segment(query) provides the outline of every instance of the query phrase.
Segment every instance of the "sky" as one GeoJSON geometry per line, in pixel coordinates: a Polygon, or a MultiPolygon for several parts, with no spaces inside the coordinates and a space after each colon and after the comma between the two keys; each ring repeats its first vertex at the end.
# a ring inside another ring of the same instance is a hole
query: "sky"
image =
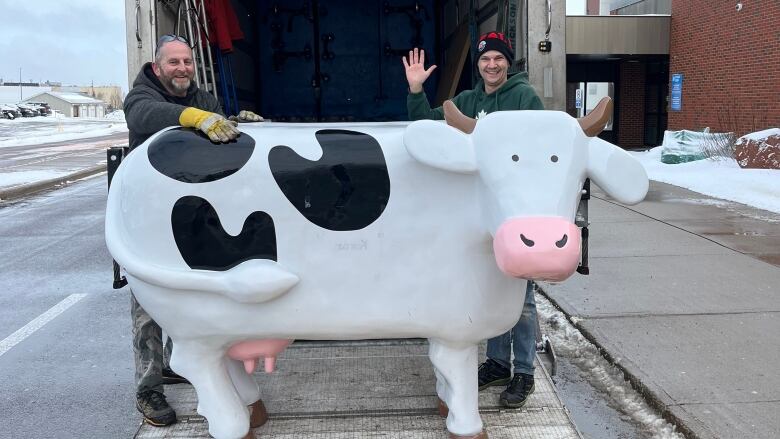
{"type": "Polygon", "coordinates": [[[0,0],[0,77],[5,81],[18,82],[21,67],[22,82],[42,82],[48,80],[66,85],[108,85],[119,85],[127,92],[127,67],[124,0],[0,0]]]}
{"type": "Polygon", "coordinates": [[[584,15],[586,11],[586,0],[566,0],[566,11],[567,15],[584,15]]]}

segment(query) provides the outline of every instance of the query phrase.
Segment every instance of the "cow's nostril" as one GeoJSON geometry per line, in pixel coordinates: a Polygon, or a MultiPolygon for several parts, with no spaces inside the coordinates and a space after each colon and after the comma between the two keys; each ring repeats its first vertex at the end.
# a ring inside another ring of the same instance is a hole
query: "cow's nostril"
{"type": "Polygon", "coordinates": [[[527,238],[522,234],[521,233],[520,237],[523,243],[529,247],[533,247],[535,243],[531,240],[527,238]]]}
{"type": "Polygon", "coordinates": [[[565,233],[560,241],[556,241],[555,245],[559,248],[563,248],[566,244],[568,239],[568,237],[565,233]]]}

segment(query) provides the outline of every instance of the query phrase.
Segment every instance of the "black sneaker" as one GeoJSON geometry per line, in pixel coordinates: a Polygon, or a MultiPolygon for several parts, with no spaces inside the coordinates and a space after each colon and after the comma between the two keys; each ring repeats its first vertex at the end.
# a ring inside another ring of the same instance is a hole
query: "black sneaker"
{"type": "Polygon", "coordinates": [[[175,423],[177,420],[175,411],[168,404],[165,397],[162,393],[151,390],[143,392],[137,394],[137,401],[136,405],[137,409],[143,416],[145,421],[151,425],[156,426],[166,426],[175,423]]]}
{"type": "Polygon", "coordinates": [[[525,405],[529,396],[533,393],[535,389],[534,376],[532,375],[518,373],[515,374],[506,390],[501,393],[500,396],[499,401],[503,406],[511,408],[520,408],[525,405]]]}
{"type": "Polygon", "coordinates": [[[189,381],[185,378],[179,375],[169,368],[162,368],[162,382],[166,385],[186,383],[189,384],[189,381]]]}
{"type": "Polygon", "coordinates": [[[510,382],[511,377],[511,373],[509,369],[504,367],[500,364],[492,359],[488,358],[485,362],[480,365],[478,371],[478,377],[479,391],[491,386],[503,386],[510,382]]]}

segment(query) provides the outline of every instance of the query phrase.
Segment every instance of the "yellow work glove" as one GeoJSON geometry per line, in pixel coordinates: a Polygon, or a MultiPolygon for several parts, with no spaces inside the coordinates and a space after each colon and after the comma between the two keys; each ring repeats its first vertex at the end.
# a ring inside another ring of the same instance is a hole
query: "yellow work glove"
{"type": "Polygon", "coordinates": [[[213,143],[226,143],[236,138],[240,133],[236,127],[236,123],[228,120],[219,114],[205,111],[192,107],[187,107],[181,114],[179,119],[180,125],[184,127],[195,128],[206,134],[213,143]]]}
{"type": "Polygon", "coordinates": [[[251,111],[247,110],[241,110],[237,116],[229,116],[229,120],[237,122],[260,122],[264,121],[263,117],[251,111]]]}

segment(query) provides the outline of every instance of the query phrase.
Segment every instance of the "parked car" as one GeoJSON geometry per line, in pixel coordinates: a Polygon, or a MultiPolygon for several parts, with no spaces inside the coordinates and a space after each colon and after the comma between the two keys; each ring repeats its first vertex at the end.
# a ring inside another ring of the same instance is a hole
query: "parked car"
{"type": "Polygon", "coordinates": [[[35,107],[40,113],[40,115],[44,116],[51,115],[52,111],[48,103],[42,102],[26,102],[26,105],[29,106],[35,107]]]}
{"type": "Polygon", "coordinates": [[[11,119],[15,119],[21,116],[21,114],[15,106],[3,104],[0,107],[0,117],[11,119]]]}
{"type": "Polygon", "coordinates": [[[40,115],[39,111],[24,104],[17,104],[16,106],[21,114],[22,117],[32,117],[40,115]]]}

